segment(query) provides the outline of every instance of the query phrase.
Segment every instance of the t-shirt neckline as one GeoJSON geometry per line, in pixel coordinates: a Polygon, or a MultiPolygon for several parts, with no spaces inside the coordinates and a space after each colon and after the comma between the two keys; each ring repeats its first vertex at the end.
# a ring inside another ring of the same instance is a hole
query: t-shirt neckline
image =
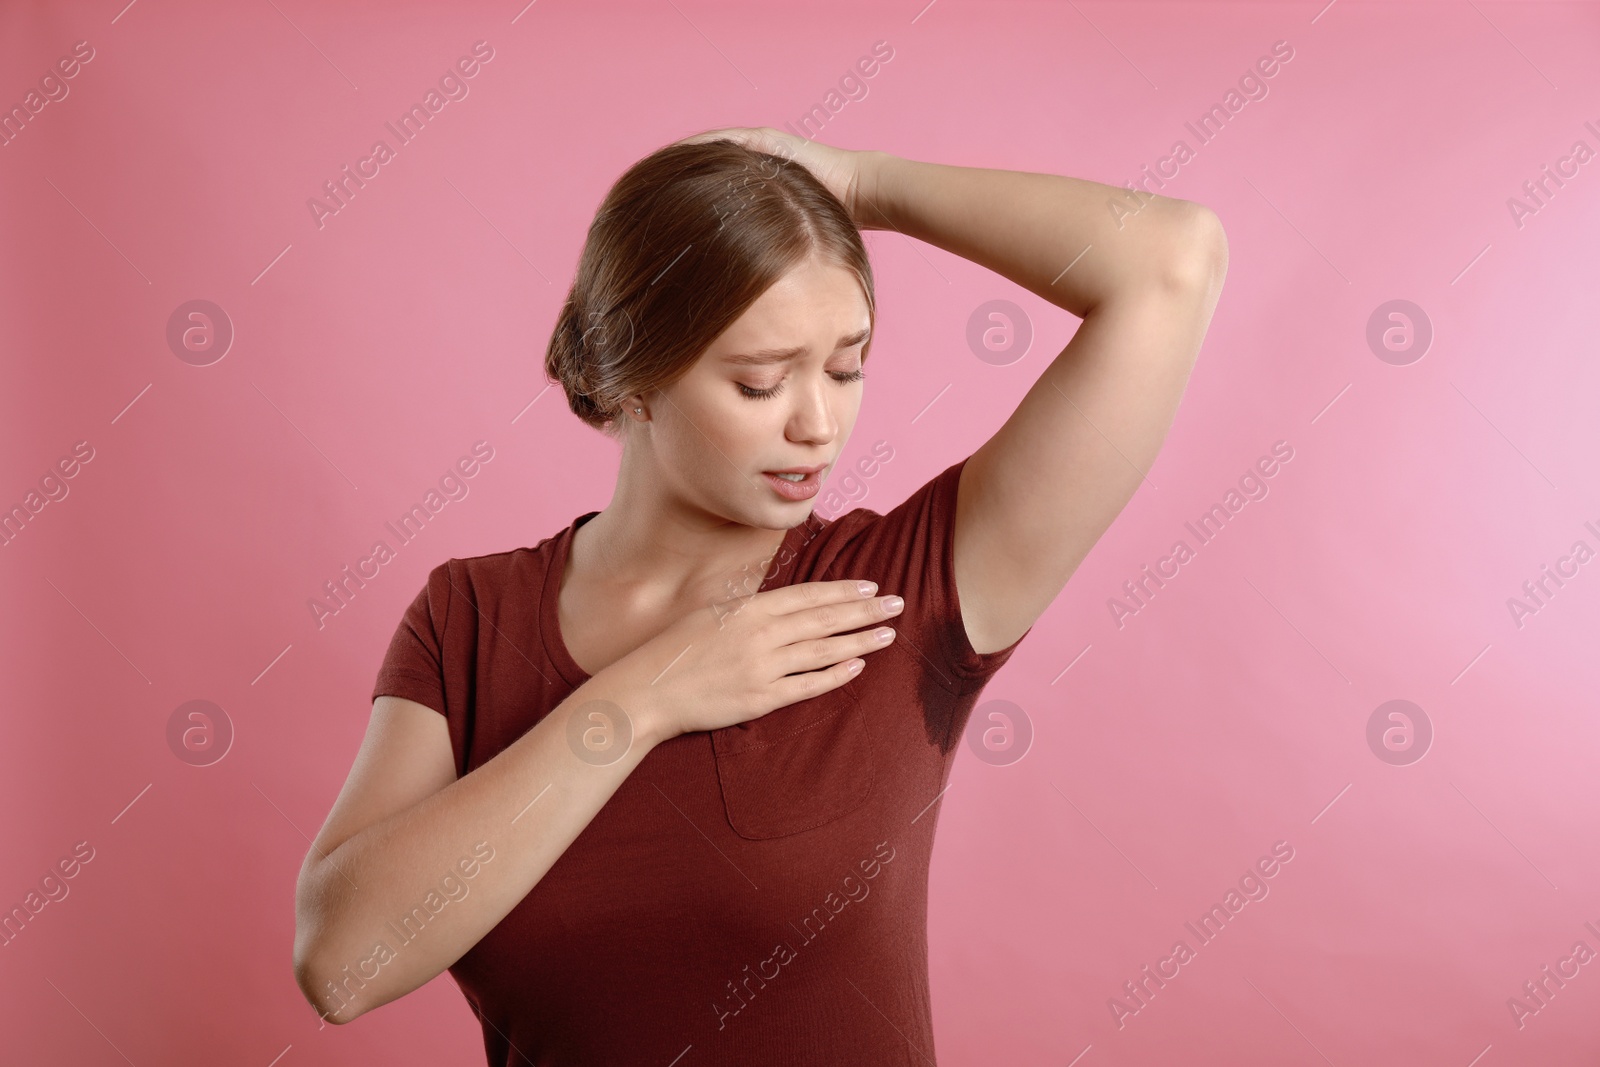
{"type": "MultiPolygon", "coordinates": [[[[565,681],[574,687],[582,685],[592,678],[573,660],[560,629],[559,610],[559,592],[576,529],[600,513],[592,511],[577,517],[555,540],[540,593],[540,629],[547,656],[565,681]]],[[[787,530],[774,559],[776,564],[764,578],[756,592],[764,592],[779,584],[781,579],[792,567],[797,556],[793,545],[804,530],[819,523],[813,512],[806,520],[787,530]]]]}

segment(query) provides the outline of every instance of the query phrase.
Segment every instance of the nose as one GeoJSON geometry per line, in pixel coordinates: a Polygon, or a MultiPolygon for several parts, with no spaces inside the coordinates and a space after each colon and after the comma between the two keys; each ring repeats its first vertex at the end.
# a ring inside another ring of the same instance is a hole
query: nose
{"type": "Polygon", "coordinates": [[[836,394],[842,391],[826,374],[812,382],[808,388],[795,388],[794,393],[795,398],[786,429],[786,436],[795,443],[827,444],[837,436],[839,428],[832,406],[833,397],[827,391],[831,385],[836,394]]]}

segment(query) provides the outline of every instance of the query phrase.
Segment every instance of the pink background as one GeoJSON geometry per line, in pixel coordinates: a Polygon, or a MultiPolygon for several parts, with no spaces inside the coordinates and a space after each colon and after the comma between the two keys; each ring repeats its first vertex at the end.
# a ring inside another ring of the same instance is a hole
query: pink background
{"type": "MultiPolygon", "coordinates": [[[[1589,562],[1519,628],[1506,602],[1580,540],[1600,550],[1595,347],[1600,161],[1590,161],[1519,228],[1506,202],[1580,140],[1600,150],[1600,7],[1565,3],[981,4],[736,5],[711,3],[411,5],[98,1],[0,10],[0,101],[10,108],[80,39],[95,56],[0,154],[0,313],[5,344],[0,505],[17,504],[82,439],[95,454],[0,555],[6,689],[0,905],[9,911],[81,840],[95,856],[0,954],[0,1040],[14,1063],[481,1064],[479,1028],[448,975],[345,1028],[320,1027],[291,977],[294,877],[365,730],[371,681],[401,611],[439,561],[533,544],[610,499],[616,452],[569,414],[539,361],[595,205],[626,165],[664,143],[707,128],[795,121],[882,39],[895,54],[817,136],[827,143],[949,163],[1062,173],[1123,185],[1184,138],[1196,154],[1160,191],[1213,207],[1231,240],[1229,282],[1167,444],[1148,481],[984,696],[1014,702],[1034,729],[1032,749],[1007,766],[958,755],[934,863],[930,932],[938,1052],[944,1064],[1578,1065],[1600,1063],[1600,961],[1588,963],[1519,1028],[1506,1002],[1581,941],[1600,953],[1597,720],[1600,563],[1589,562]],[[495,57],[344,209],[318,227],[305,203],[480,39],[495,57]],[[306,604],[481,439],[495,451],[468,488],[320,631],[306,604]],[[1269,888],[1120,1028],[1107,1003],[1178,940],[1277,841],[1295,849],[1269,888]],[[1295,453],[1227,527],[1119,629],[1106,602],[1159,557],[1278,440],[1295,453]],[[165,732],[174,708],[196,698],[221,705],[236,733],[225,759],[201,768],[176,759],[165,732]],[[167,318],[192,298],[220,304],[237,334],[221,361],[193,367],[167,347],[167,318]],[[1419,304],[1435,332],[1424,358],[1400,367],[1378,359],[1365,338],[1373,310],[1395,298],[1419,304]],[[1424,759],[1391,766],[1367,745],[1368,717],[1391,698],[1420,705],[1435,732],[1424,759]],[[1294,54],[1210,144],[1185,129],[1280,40],[1294,54]]],[[[887,440],[896,453],[858,502],[882,512],[992,435],[1075,328],[1075,318],[981,268],[894,233],[869,233],[882,309],[867,400],[846,461],[887,440]],[[1025,308],[1036,335],[1024,358],[995,367],[967,348],[968,316],[997,297],[1025,308]]]]}

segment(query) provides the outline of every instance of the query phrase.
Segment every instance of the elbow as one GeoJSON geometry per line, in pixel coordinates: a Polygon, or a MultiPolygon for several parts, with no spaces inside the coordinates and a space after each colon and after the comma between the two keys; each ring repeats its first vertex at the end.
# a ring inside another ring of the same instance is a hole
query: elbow
{"type": "Polygon", "coordinates": [[[1218,215],[1208,207],[1193,201],[1161,197],[1152,208],[1151,224],[1142,231],[1141,246],[1133,252],[1124,276],[1127,291],[1159,295],[1188,301],[1198,296],[1216,297],[1228,270],[1228,244],[1224,228],[1218,215]]]}
{"type": "Polygon", "coordinates": [[[350,1021],[367,1010],[352,988],[363,984],[359,978],[352,979],[347,966],[341,971],[329,963],[325,934],[326,924],[319,917],[313,884],[304,875],[297,890],[295,931],[292,962],[293,976],[302,995],[324,1021],[338,1025],[350,1021]]]}
{"type": "Polygon", "coordinates": [[[294,979],[303,996],[324,1022],[339,1025],[350,1022],[365,1010],[339,982],[339,975],[325,966],[317,956],[303,947],[301,938],[297,936],[293,964],[294,979]]]}
{"type": "Polygon", "coordinates": [[[1213,299],[1225,280],[1228,263],[1228,245],[1224,227],[1215,212],[1197,203],[1185,201],[1184,217],[1170,253],[1165,259],[1168,268],[1164,277],[1169,289],[1203,294],[1213,299]]]}

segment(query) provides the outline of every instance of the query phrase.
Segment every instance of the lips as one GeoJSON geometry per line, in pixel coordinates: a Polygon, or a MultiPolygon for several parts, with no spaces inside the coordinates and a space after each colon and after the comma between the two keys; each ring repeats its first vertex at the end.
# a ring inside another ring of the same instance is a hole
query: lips
{"type": "Polygon", "coordinates": [[[763,472],[763,476],[780,497],[786,500],[796,502],[810,499],[820,491],[822,465],[814,468],[796,470],[792,472],[802,477],[782,477],[779,472],[763,472]]]}
{"type": "Polygon", "coordinates": [[[818,464],[818,465],[807,467],[798,467],[765,471],[764,473],[779,474],[792,474],[809,475],[823,470],[827,464],[818,464]]]}

